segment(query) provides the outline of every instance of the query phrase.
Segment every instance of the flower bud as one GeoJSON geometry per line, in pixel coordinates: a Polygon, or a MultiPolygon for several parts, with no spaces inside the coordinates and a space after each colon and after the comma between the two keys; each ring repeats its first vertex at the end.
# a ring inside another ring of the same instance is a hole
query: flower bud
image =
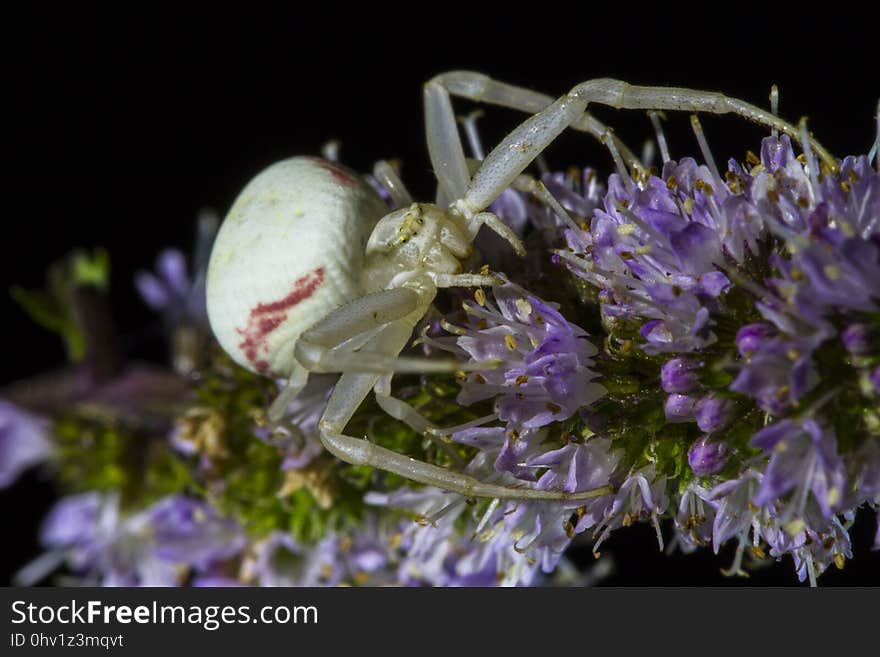
{"type": "Polygon", "coordinates": [[[665,415],[668,422],[689,422],[694,420],[694,409],[697,402],[696,398],[681,394],[672,394],[667,397],[664,407],[665,415]]]}
{"type": "Polygon", "coordinates": [[[661,369],[661,384],[664,391],[668,393],[678,393],[685,394],[690,392],[696,387],[698,380],[698,364],[688,358],[678,357],[671,359],[664,364],[661,369]]]}
{"type": "Polygon", "coordinates": [[[725,442],[711,441],[709,435],[705,435],[695,441],[688,452],[688,463],[695,474],[702,476],[713,474],[721,470],[728,460],[728,448],[725,442]]]}
{"type": "Polygon", "coordinates": [[[736,405],[733,401],[712,395],[700,399],[696,404],[694,412],[697,424],[701,430],[710,433],[720,429],[727,425],[730,420],[736,405]]]}

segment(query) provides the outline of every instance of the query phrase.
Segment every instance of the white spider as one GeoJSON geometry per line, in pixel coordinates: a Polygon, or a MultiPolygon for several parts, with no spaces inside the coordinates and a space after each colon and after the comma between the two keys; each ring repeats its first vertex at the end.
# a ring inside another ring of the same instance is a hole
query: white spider
{"type": "MultiPolygon", "coordinates": [[[[545,499],[585,499],[609,493],[609,488],[575,492],[513,487],[479,481],[467,475],[414,459],[344,433],[347,424],[371,389],[384,411],[426,435],[437,431],[410,404],[391,396],[391,378],[397,372],[449,372],[465,368],[458,362],[400,356],[414,329],[430,309],[438,288],[492,286],[499,282],[491,275],[462,273],[462,265],[480,228],[484,225],[504,238],[521,256],[525,250],[514,232],[486,209],[567,126],[605,138],[608,129],[584,112],[590,102],[621,108],[739,114],[799,139],[803,136],[832,169],[837,163],[816,142],[772,113],[720,94],[676,88],[639,87],[606,78],[581,83],[557,100],[464,71],[437,76],[425,85],[426,130],[431,160],[439,182],[438,204],[414,203],[389,165],[380,162],[373,173],[401,209],[389,213],[380,198],[359,176],[336,163],[315,158],[299,157],[276,163],[255,177],[239,195],[218,233],[210,261],[207,280],[207,304],[211,325],[222,347],[242,366],[265,375],[288,378],[287,386],[270,409],[270,420],[279,421],[288,404],[303,388],[310,372],[342,372],[319,423],[321,440],[327,450],[347,463],[368,465],[470,497],[545,499]],[[470,175],[457,130],[449,94],[535,113],[506,137],[470,175]]],[[[631,166],[638,161],[618,142],[611,140],[631,166]]],[[[471,369],[489,366],[477,362],[471,369]]]]}

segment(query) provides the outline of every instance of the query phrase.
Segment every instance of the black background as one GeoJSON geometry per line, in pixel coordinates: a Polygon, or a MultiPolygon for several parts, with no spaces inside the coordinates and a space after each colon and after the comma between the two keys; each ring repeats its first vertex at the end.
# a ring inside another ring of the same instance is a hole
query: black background
{"type": "MultiPolygon", "coordinates": [[[[878,94],[877,37],[869,31],[874,18],[824,5],[821,15],[804,7],[719,3],[717,7],[626,3],[546,2],[522,7],[412,3],[400,8],[375,3],[355,10],[340,3],[298,8],[290,14],[240,6],[237,14],[218,17],[214,9],[199,16],[85,13],[8,17],[4,40],[5,176],[0,276],[4,345],[1,385],[61,364],[65,354],[54,337],[33,326],[4,293],[10,284],[39,287],[45,266],[75,246],[106,246],[112,254],[114,310],[129,352],[136,357],[161,358],[155,319],[136,298],[131,279],[138,269],[149,268],[161,247],[192,245],[196,212],[205,206],[224,212],[245,182],[268,163],[295,154],[316,153],[328,139],[341,139],[343,162],[366,171],[378,157],[402,159],[404,180],[421,198],[432,198],[433,183],[423,137],[420,84],[444,69],[467,68],[555,95],[591,77],[612,76],[636,83],[676,85],[715,90],[764,106],[772,82],[780,86],[782,115],[793,121],[806,114],[816,135],[835,155],[866,152],[872,140],[878,94]]],[[[603,549],[618,562],[609,584],[740,584],[718,575],[732,555],[662,556],[648,527],[620,531],[603,549]]],[[[0,582],[34,554],[36,529],[54,494],[49,484],[33,472],[0,496],[4,555],[0,563],[0,582]]],[[[717,161],[757,148],[763,131],[734,118],[706,117],[703,124],[717,161]]],[[[868,552],[874,523],[863,518],[854,531],[855,559],[841,572],[828,572],[822,584],[878,584],[880,554],[868,552]]],[[[608,170],[608,156],[586,136],[568,133],[547,154],[552,165],[592,164],[608,170]]],[[[634,146],[650,135],[649,124],[642,114],[595,110],[634,146]]],[[[485,143],[494,143],[522,117],[512,112],[491,108],[480,124],[485,143]]],[[[698,153],[686,117],[678,116],[667,126],[673,157],[698,153]]],[[[795,583],[790,560],[753,575],[750,584],[795,583]]]]}

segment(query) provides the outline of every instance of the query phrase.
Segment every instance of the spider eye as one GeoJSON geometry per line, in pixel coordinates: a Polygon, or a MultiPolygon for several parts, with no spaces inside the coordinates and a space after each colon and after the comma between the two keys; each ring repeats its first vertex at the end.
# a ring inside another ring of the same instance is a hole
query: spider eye
{"type": "Polygon", "coordinates": [[[377,253],[388,253],[392,251],[401,243],[401,239],[409,236],[400,232],[401,218],[399,215],[391,214],[382,219],[370,235],[366,249],[366,254],[377,253]]]}

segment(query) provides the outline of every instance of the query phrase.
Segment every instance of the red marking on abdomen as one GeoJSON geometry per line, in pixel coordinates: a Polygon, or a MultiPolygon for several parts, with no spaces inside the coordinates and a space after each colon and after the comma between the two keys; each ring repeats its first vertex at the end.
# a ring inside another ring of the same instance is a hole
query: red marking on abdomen
{"type": "Polygon", "coordinates": [[[257,371],[263,374],[269,373],[269,364],[261,355],[267,352],[267,337],[287,319],[288,311],[301,302],[311,297],[324,281],[324,269],[320,267],[294,281],[292,292],[277,301],[259,304],[251,309],[246,327],[242,329],[236,329],[243,339],[238,345],[247,359],[257,371]]]}
{"type": "Polygon", "coordinates": [[[327,171],[331,174],[335,181],[344,186],[351,187],[357,185],[357,180],[353,173],[346,168],[336,163],[321,158],[311,157],[309,159],[323,169],[327,171]]]}
{"type": "Polygon", "coordinates": [[[274,313],[279,311],[288,310],[302,301],[312,296],[315,291],[324,281],[324,269],[320,267],[296,280],[293,286],[293,290],[281,300],[273,302],[259,304],[251,310],[250,314],[252,319],[258,317],[263,318],[269,313],[274,313]]]}

